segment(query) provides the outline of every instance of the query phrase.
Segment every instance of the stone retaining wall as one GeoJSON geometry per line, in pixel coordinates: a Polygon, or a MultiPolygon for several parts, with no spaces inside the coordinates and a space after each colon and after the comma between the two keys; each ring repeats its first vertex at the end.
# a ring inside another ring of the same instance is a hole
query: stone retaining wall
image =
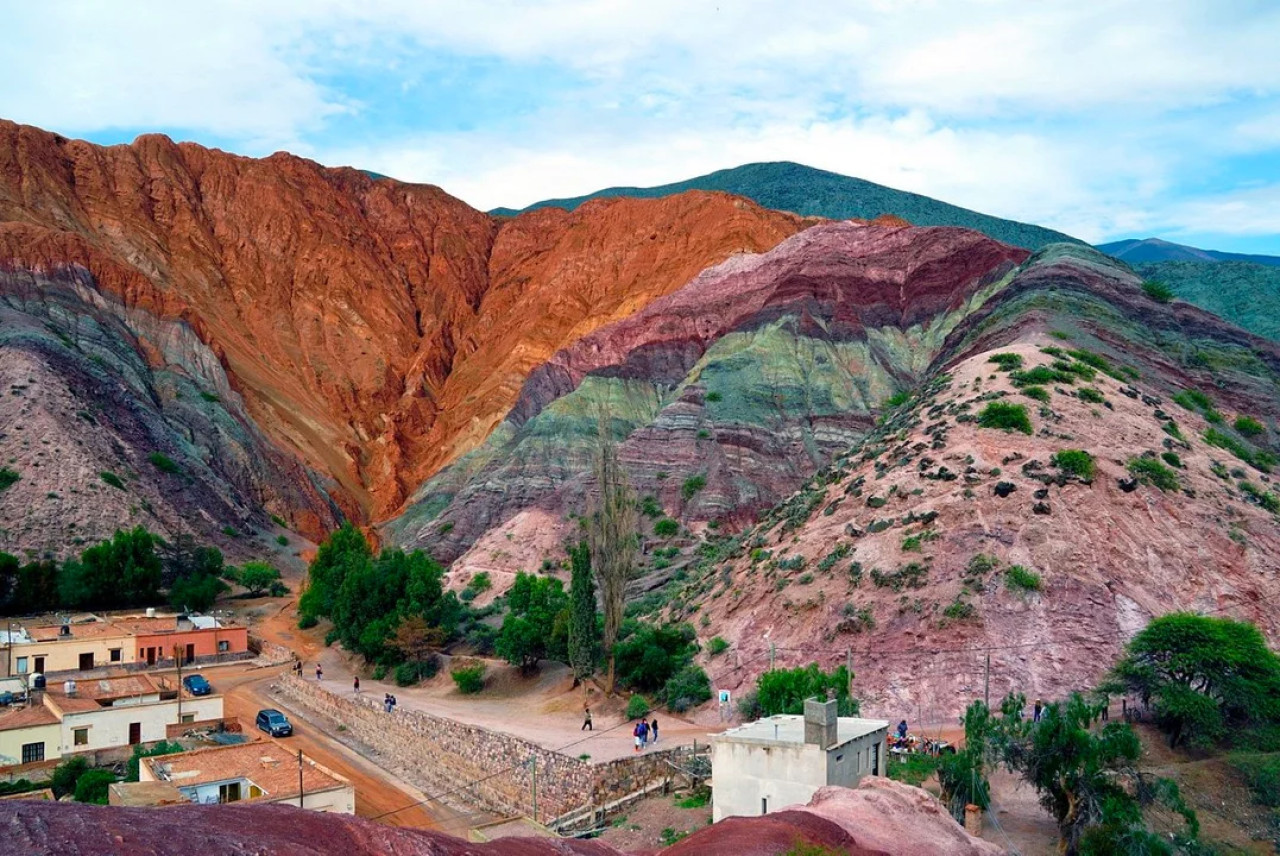
{"type": "Polygon", "coordinates": [[[556,817],[584,806],[604,804],[674,774],[667,760],[688,751],[674,748],[595,765],[548,749],[517,737],[418,711],[399,710],[387,715],[378,698],[334,694],[316,682],[284,674],[274,686],[283,697],[332,724],[344,726],[346,735],[377,753],[380,763],[432,796],[448,793],[454,800],[501,813],[534,816],[532,801],[532,763],[537,763],[537,818],[556,817]]]}

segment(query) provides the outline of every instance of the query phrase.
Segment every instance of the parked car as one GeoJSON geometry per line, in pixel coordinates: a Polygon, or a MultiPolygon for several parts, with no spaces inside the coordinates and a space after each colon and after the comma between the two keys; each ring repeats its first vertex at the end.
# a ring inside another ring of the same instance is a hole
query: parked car
{"type": "Polygon", "coordinates": [[[259,729],[274,737],[281,737],[292,736],[292,727],[286,716],[278,710],[272,709],[265,709],[258,712],[256,720],[256,724],[259,729]]]}
{"type": "Polygon", "coordinates": [[[193,674],[183,678],[182,684],[192,696],[201,696],[208,695],[212,692],[212,688],[210,684],[204,676],[199,674],[193,674]]]}

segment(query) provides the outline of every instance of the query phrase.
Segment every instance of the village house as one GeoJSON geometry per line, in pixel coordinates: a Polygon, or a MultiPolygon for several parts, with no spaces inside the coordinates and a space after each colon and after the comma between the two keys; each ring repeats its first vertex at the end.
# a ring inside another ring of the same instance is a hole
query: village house
{"type": "Polygon", "coordinates": [[[149,609],[148,615],[107,618],[92,615],[29,627],[11,625],[0,632],[0,676],[15,677],[38,674],[47,676],[115,667],[172,666],[178,657],[185,663],[212,662],[249,652],[247,627],[210,616],[185,614],[157,616],[149,609]]]}
{"type": "Polygon", "coordinates": [[[223,698],[219,695],[193,696],[166,679],[156,680],[144,674],[56,683],[36,694],[32,703],[24,707],[13,707],[0,712],[0,766],[35,763],[74,754],[155,742],[169,738],[171,726],[219,721],[223,719],[223,698]]]}
{"type": "Polygon", "coordinates": [[[154,783],[167,783],[187,802],[206,804],[244,801],[290,804],[314,811],[355,814],[355,793],[353,785],[345,778],[310,759],[273,741],[261,741],[237,745],[203,748],[188,752],[144,758],[140,762],[138,788],[119,788],[115,798],[122,804],[138,805],[144,789],[169,805],[168,790],[154,783]]]}
{"type": "Polygon", "coordinates": [[[808,700],[803,715],[777,715],[751,722],[712,737],[713,821],[727,817],[762,815],[791,805],[807,803],[819,788],[830,785],[852,787],[865,775],[885,775],[888,721],[837,716],[837,701],[808,700]]]}

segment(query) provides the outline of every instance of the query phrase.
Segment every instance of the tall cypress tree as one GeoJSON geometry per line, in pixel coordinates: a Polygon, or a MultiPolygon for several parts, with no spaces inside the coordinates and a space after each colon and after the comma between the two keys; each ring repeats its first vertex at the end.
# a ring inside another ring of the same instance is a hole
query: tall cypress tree
{"type": "Polygon", "coordinates": [[[595,588],[592,574],[590,549],[585,540],[569,549],[571,563],[570,600],[570,618],[568,632],[568,651],[570,664],[574,673],[575,681],[581,681],[594,673],[598,661],[599,645],[595,588]]]}

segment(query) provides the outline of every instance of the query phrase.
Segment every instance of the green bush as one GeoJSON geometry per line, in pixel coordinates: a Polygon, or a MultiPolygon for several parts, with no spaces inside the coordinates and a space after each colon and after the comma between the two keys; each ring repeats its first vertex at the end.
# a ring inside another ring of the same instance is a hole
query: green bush
{"type": "Polygon", "coordinates": [[[1050,463],[1064,472],[1078,477],[1086,481],[1091,481],[1096,473],[1096,465],[1093,457],[1088,451],[1071,449],[1065,449],[1059,451],[1052,456],[1050,463]]]}
{"type": "Polygon", "coordinates": [[[216,403],[221,401],[220,397],[216,394],[205,391],[201,391],[200,396],[205,402],[216,403]]]}
{"type": "Polygon", "coordinates": [[[1127,467],[1130,474],[1140,482],[1156,487],[1163,491],[1173,491],[1179,489],[1180,483],[1175,472],[1153,458],[1135,457],[1129,460],[1127,467]]]}
{"type": "Polygon", "coordinates": [[[301,629],[308,629],[318,625],[318,619],[313,613],[299,613],[298,626],[301,629]]]}
{"type": "Polygon", "coordinates": [[[1021,393],[1026,396],[1043,403],[1048,403],[1051,398],[1050,393],[1042,386],[1033,385],[1022,388],[1021,393]]]}
{"type": "Polygon", "coordinates": [[[889,778],[896,780],[915,787],[919,787],[937,771],[940,757],[923,754],[892,756],[887,763],[887,773],[889,778]]]}
{"type": "Polygon", "coordinates": [[[163,472],[169,474],[178,474],[182,469],[171,459],[159,452],[152,452],[148,457],[149,462],[158,469],[163,472]]]}
{"type": "Polygon", "coordinates": [[[716,391],[708,391],[705,396],[705,401],[709,403],[714,403],[722,401],[722,394],[716,391]]]}
{"type": "Polygon", "coordinates": [[[689,477],[683,482],[681,490],[683,498],[686,502],[690,500],[701,490],[706,486],[706,479],[704,475],[700,474],[689,477]]]}
{"type": "Polygon", "coordinates": [[[654,527],[654,535],[660,538],[668,539],[676,535],[679,530],[679,524],[674,520],[670,518],[664,518],[655,522],[654,527]]]}
{"type": "Polygon", "coordinates": [[[1171,451],[1167,451],[1160,454],[1163,461],[1172,467],[1181,469],[1183,465],[1179,455],[1171,451]]]}
{"type": "Polygon", "coordinates": [[[467,662],[455,666],[450,673],[459,691],[464,694],[474,694],[483,690],[486,667],[482,662],[467,662]]]}
{"type": "Polygon", "coordinates": [[[617,681],[626,687],[640,692],[661,693],[667,682],[691,662],[697,650],[696,633],[690,624],[652,625],[632,618],[624,620],[614,651],[617,681]]]}
{"type": "Polygon", "coordinates": [[[636,719],[647,715],[651,711],[651,706],[648,700],[642,695],[636,694],[631,696],[626,707],[625,713],[625,717],[629,719],[636,719]]]}
{"type": "Polygon", "coordinates": [[[988,358],[988,362],[997,364],[1003,371],[1013,371],[1021,368],[1023,364],[1023,359],[1020,354],[1006,352],[994,354],[988,358]]]}
{"type": "Polygon", "coordinates": [[[1175,297],[1173,290],[1163,282],[1155,280],[1147,280],[1142,285],[1142,289],[1147,296],[1158,303],[1167,304],[1175,297]]]}
{"type": "Polygon", "coordinates": [[[55,767],[51,777],[50,785],[56,797],[60,798],[74,793],[78,779],[89,770],[88,761],[82,756],[73,756],[55,767]]]}
{"type": "Polygon", "coordinates": [[[977,617],[977,608],[971,603],[961,599],[959,596],[943,610],[943,617],[948,620],[953,621],[966,621],[971,620],[977,617]]]}
{"type": "Polygon", "coordinates": [[[1203,440],[1210,445],[1230,451],[1234,456],[1264,473],[1270,472],[1275,463],[1275,457],[1269,452],[1254,449],[1244,442],[1234,436],[1211,427],[1204,432],[1203,440]]]}
{"type": "Polygon", "coordinates": [[[438,661],[434,658],[421,662],[407,662],[397,665],[394,671],[394,682],[401,687],[413,685],[423,680],[431,678],[437,673],[439,666],[438,661]]]}
{"type": "MultiPolygon", "coordinates": [[[[1033,385],[1047,385],[1053,383],[1074,384],[1076,377],[1073,373],[1054,367],[1040,365],[1029,370],[1015,371],[1010,374],[1010,379],[1014,386],[1020,388],[1033,385]]],[[[1065,364],[1056,363],[1055,366],[1065,364]]]]}
{"type": "Polygon", "coordinates": [[[125,486],[122,480],[114,473],[107,471],[103,471],[98,474],[102,481],[112,487],[121,490],[126,490],[125,486]]]}
{"type": "Polygon", "coordinates": [[[901,548],[904,552],[921,550],[922,540],[919,535],[912,535],[904,538],[901,543],[901,548]]]}
{"type": "Polygon", "coordinates": [[[884,403],[884,408],[895,408],[900,406],[910,400],[910,393],[905,390],[901,390],[890,396],[884,403]]]}
{"type": "Polygon", "coordinates": [[[20,475],[14,470],[8,467],[0,468],[0,491],[7,489],[21,479],[20,475]]]}
{"type": "Polygon", "coordinates": [[[1258,803],[1274,808],[1280,808],[1280,753],[1275,754],[1235,754],[1230,757],[1230,764],[1244,779],[1258,803]]]}
{"type": "Polygon", "coordinates": [[[117,781],[117,776],[109,770],[101,769],[92,769],[83,773],[78,779],[75,786],[73,797],[76,802],[103,805],[108,804],[108,793],[109,785],[117,781]]]}
{"type": "Polygon", "coordinates": [[[1087,403],[1096,404],[1101,404],[1105,402],[1105,396],[1099,390],[1094,387],[1085,387],[1079,390],[1078,395],[1079,399],[1087,403]]]}
{"type": "Polygon", "coordinates": [[[382,681],[386,676],[388,669],[387,665],[380,663],[374,667],[372,674],[373,681],[382,681]]]}
{"type": "Polygon", "coordinates": [[[1040,591],[1043,585],[1041,576],[1021,565],[1013,565],[1005,571],[1005,581],[1006,587],[1012,590],[1029,591],[1040,591]]]}
{"type": "Polygon", "coordinates": [[[1213,401],[1208,395],[1197,389],[1188,389],[1179,392],[1173,396],[1173,400],[1185,409],[1195,412],[1200,412],[1209,422],[1217,424],[1223,422],[1223,417],[1216,409],[1213,401]]]}
{"type": "Polygon", "coordinates": [[[719,656],[728,650],[730,646],[727,640],[720,636],[714,636],[708,643],[707,647],[708,655],[711,657],[719,656]]]}
{"type": "Polygon", "coordinates": [[[267,563],[258,561],[245,562],[239,574],[238,583],[246,588],[251,596],[256,596],[268,591],[274,582],[279,581],[281,576],[279,571],[267,563]]]}
{"type": "Polygon", "coordinates": [[[858,701],[849,695],[850,674],[844,666],[840,666],[831,673],[823,672],[815,662],[808,666],[789,669],[772,669],[761,674],[757,680],[756,689],[756,702],[759,707],[761,716],[771,716],[777,714],[804,714],[804,700],[815,697],[826,700],[828,690],[835,690],[840,716],[857,716],[859,711],[858,701]]]}
{"type": "Polygon", "coordinates": [[[1031,424],[1025,406],[996,401],[992,401],[979,413],[978,424],[982,427],[1010,431],[1018,431],[1030,436],[1033,432],[1031,424]]]}
{"type": "Polygon", "coordinates": [[[653,495],[648,495],[643,498],[641,505],[641,513],[645,516],[651,518],[657,518],[662,516],[664,510],[653,495]]]}
{"type": "Polygon", "coordinates": [[[694,664],[688,664],[668,680],[663,689],[663,696],[669,710],[680,714],[712,698],[709,678],[702,668],[694,664]]]}
{"type": "Polygon", "coordinates": [[[492,581],[489,572],[484,571],[473,574],[468,584],[470,588],[479,593],[489,590],[492,586],[492,581]]]}
{"type": "Polygon", "coordinates": [[[1260,421],[1248,416],[1242,415],[1237,417],[1233,424],[1235,430],[1245,437],[1254,437],[1262,434],[1265,430],[1264,426],[1260,421]]]}

